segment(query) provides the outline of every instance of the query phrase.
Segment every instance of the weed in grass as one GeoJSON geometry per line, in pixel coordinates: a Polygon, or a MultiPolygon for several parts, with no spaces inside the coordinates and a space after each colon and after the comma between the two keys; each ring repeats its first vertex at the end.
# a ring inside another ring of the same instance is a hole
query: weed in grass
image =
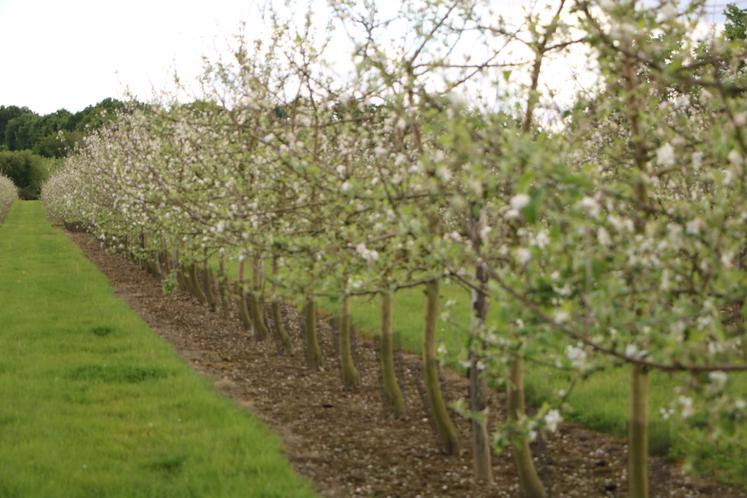
{"type": "Polygon", "coordinates": [[[169,373],[162,369],[147,367],[139,367],[126,365],[120,366],[87,365],[78,367],[71,371],[67,378],[75,381],[117,383],[137,383],[161,379],[166,377],[169,373]]]}
{"type": "Polygon", "coordinates": [[[147,464],[146,468],[152,471],[169,476],[174,476],[182,470],[187,459],[187,456],[183,455],[178,455],[161,458],[147,464]]]}
{"type": "Polygon", "coordinates": [[[115,331],[112,327],[106,326],[99,326],[91,328],[91,332],[96,336],[101,337],[105,337],[110,335],[114,333],[115,331]]]}

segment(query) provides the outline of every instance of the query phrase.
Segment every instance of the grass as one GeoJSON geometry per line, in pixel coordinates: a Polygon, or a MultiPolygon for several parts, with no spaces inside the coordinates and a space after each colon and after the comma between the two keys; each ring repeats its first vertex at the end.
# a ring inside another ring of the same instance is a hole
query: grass
{"type": "Polygon", "coordinates": [[[0,498],[25,497],[291,497],[315,496],[307,483],[294,474],[281,451],[280,441],[255,418],[216,393],[210,384],[192,371],[135,313],[115,297],[105,278],[60,231],[51,227],[39,202],[15,202],[0,230],[0,445],[0,498]]]}

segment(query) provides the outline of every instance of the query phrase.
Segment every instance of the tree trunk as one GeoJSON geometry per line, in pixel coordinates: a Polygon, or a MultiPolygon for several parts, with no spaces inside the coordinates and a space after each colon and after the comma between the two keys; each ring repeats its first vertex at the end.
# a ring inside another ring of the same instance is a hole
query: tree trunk
{"type": "MultiPolygon", "coordinates": [[[[279,343],[282,350],[288,353],[292,353],[292,347],[289,335],[281,316],[281,302],[277,294],[277,285],[273,280],[272,287],[272,297],[271,310],[274,334],[279,343]]],[[[272,267],[273,276],[277,276],[279,269],[279,257],[273,254],[272,267]]]]}
{"type": "Polygon", "coordinates": [[[341,373],[343,384],[346,388],[354,388],[358,386],[360,379],[359,373],[355,365],[352,354],[351,334],[352,322],[350,314],[350,296],[344,295],[342,299],[341,314],[339,322],[339,349],[341,369],[341,373]]]}
{"type": "Polygon", "coordinates": [[[473,463],[476,479],[487,482],[493,482],[491,441],[489,436],[487,422],[488,415],[487,404],[487,383],[484,370],[480,364],[481,352],[485,346],[483,336],[485,323],[488,311],[488,305],[486,296],[487,288],[487,274],[484,270],[483,264],[478,264],[476,271],[476,277],[482,292],[473,291],[473,312],[475,320],[475,329],[470,341],[469,356],[469,407],[474,416],[470,420],[471,435],[473,451],[473,463]],[[480,342],[479,352],[475,350],[475,345],[480,342]]]}
{"type": "Polygon", "coordinates": [[[261,258],[258,252],[253,258],[252,277],[252,292],[250,298],[251,312],[255,333],[256,339],[260,341],[266,339],[269,334],[264,319],[262,301],[260,296],[262,292],[261,265],[261,258]]]}
{"type": "Polygon", "coordinates": [[[488,415],[487,404],[487,382],[481,360],[486,346],[485,341],[485,325],[488,313],[488,276],[485,264],[481,257],[483,244],[482,231],[487,224],[487,216],[484,208],[478,209],[478,205],[473,205],[470,216],[471,240],[473,248],[479,258],[475,270],[475,276],[478,286],[472,293],[473,325],[469,342],[469,367],[468,371],[469,383],[469,408],[473,415],[470,421],[471,436],[473,452],[473,465],[476,479],[485,482],[493,482],[492,463],[492,451],[487,422],[488,415]]]}
{"type": "Polygon", "coordinates": [[[168,248],[166,242],[162,238],[161,245],[161,251],[160,255],[161,255],[162,268],[164,272],[164,276],[169,274],[172,269],[169,258],[169,253],[168,248]]]}
{"type": "Polygon", "coordinates": [[[205,304],[207,303],[207,299],[201,287],[200,280],[199,271],[196,264],[192,263],[190,266],[190,278],[194,296],[202,303],[205,304]]]}
{"type": "Polygon", "coordinates": [[[381,293],[381,355],[382,367],[383,389],[385,406],[394,416],[399,418],[404,415],[405,407],[405,402],[398,381],[396,374],[394,360],[394,344],[392,326],[392,292],[387,290],[381,293]]]}
{"type": "Polygon", "coordinates": [[[243,327],[245,331],[250,332],[252,331],[252,322],[248,310],[246,300],[246,294],[244,285],[245,265],[245,260],[241,259],[239,266],[239,276],[237,284],[237,303],[238,313],[243,327]]]}
{"type": "Polygon", "coordinates": [[[224,311],[228,311],[227,284],[227,280],[225,268],[225,256],[221,251],[219,262],[218,288],[218,292],[220,300],[221,306],[224,311]]]}
{"type": "Polygon", "coordinates": [[[176,277],[178,286],[180,290],[184,291],[188,291],[188,286],[186,280],[185,273],[179,259],[179,251],[178,247],[174,249],[174,253],[173,266],[176,273],[176,277]]]}
{"type": "Polygon", "coordinates": [[[434,280],[426,284],[427,302],[425,324],[423,358],[423,372],[429,409],[443,450],[447,454],[456,454],[459,445],[457,433],[450,416],[442,394],[439,376],[439,367],[436,352],[436,333],[438,314],[439,288],[439,280],[434,280]]]}
{"type": "Polygon", "coordinates": [[[209,267],[209,264],[207,254],[205,254],[205,258],[203,262],[200,282],[201,282],[208,306],[211,311],[215,311],[217,302],[213,284],[214,280],[212,276],[212,271],[209,267]]]}
{"type": "Polygon", "coordinates": [[[629,467],[628,471],[629,481],[629,497],[634,498],[648,498],[649,492],[647,467],[648,459],[648,386],[649,380],[647,370],[643,367],[635,365],[631,367],[630,396],[629,454],[629,467]]]}
{"type": "Polygon", "coordinates": [[[308,296],[304,308],[304,334],[306,358],[308,367],[314,369],[320,368],[322,364],[321,352],[317,335],[317,317],[316,304],[313,298],[308,296]]]}
{"type": "MultiPolygon", "coordinates": [[[[528,498],[546,498],[546,492],[534,466],[528,437],[519,431],[515,431],[512,437],[513,453],[523,495],[528,498]]],[[[523,372],[523,358],[517,354],[511,365],[508,387],[508,414],[510,422],[517,422],[525,416],[525,402],[523,372]]]]}

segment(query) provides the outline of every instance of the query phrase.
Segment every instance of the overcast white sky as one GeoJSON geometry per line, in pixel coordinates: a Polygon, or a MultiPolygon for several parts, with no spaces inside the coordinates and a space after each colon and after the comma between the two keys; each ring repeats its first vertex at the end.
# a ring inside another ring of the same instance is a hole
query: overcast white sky
{"type": "Polygon", "coordinates": [[[228,46],[230,37],[237,32],[240,20],[256,19],[256,2],[229,0],[0,0],[0,105],[24,105],[39,113],[47,113],[62,108],[77,111],[106,97],[121,97],[127,85],[139,95],[148,97],[151,87],[162,88],[167,85],[175,67],[188,78],[198,74],[202,63],[201,56],[214,54],[228,46]]]}
{"type": "MultiPolygon", "coordinates": [[[[258,9],[266,0],[0,0],[0,105],[24,105],[39,113],[48,113],[63,108],[75,112],[106,97],[122,97],[128,87],[142,100],[150,97],[153,89],[169,88],[171,75],[176,68],[183,81],[189,81],[200,72],[203,55],[211,56],[224,52],[237,32],[241,21],[247,21],[247,34],[251,37],[264,31],[258,9]]],[[[718,5],[724,4],[723,0],[711,0],[718,5]]]]}

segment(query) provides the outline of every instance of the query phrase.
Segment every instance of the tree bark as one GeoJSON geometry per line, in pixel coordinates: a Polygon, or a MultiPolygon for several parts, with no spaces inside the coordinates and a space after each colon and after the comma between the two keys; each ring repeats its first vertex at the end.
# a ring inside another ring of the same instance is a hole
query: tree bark
{"type": "Polygon", "coordinates": [[[316,304],[313,298],[308,296],[304,308],[304,335],[306,358],[308,367],[314,369],[319,369],[322,364],[321,350],[318,342],[317,329],[317,315],[316,304]]]}
{"type": "MultiPolygon", "coordinates": [[[[485,325],[488,313],[488,275],[484,263],[480,258],[475,270],[475,276],[479,288],[472,293],[473,326],[469,343],[469,408],[473,416],[470,420],[471,439],[473,451],[473,466],[476,479],[485,482],[493,482],[492,461],[492,446],[488,431],[487,382],[484,370],[481,365],[482,354],[485,348],[485,325]]],[[[471,234],[472,244],[476,254],[480,255],[483,243],[481,233],[482,229],[486,224],[486,215],[482,209],[477,216],[471,214],[471,234]]]]}
{"type": "Polygon", "coordinates": [[[209,263],[207,254],[207,250],[203,261],[200,282],[202,285],[208,306],[211,311],[215,311],[217,302],[213,286],[212,270],[209,267],[209,263]]]}
{"type": "Polygon", "coordinates": [[[436,332],[438,315],[439,285],[438,280],[434,280],[426,284],[426,294],[427,300],[424,339],[423,358],[423,372],[429,409],[437,432],[442,449],[447,454],[455,454],[459,447],[456,429],[451,419],[445,402],[443,398],[439,376],[439,367],[436,352],[436,332]]]}
{"type": "Polygon", "coordinates": [[[629,450],[628,455],[629,497],[634,498],[649,498],[649,489],[647,468],[648,462],[648,386],[649,382],[648,373],[644,367],[633,365],[631,369],[630,394],[629,450]]]}
{"type": "Polygon", "coordinates": [[[394,360],[394,344],[392,326],[392,292],[387,290],[381,293],[381,355],[384,399],[386,408],[396,417],[400,417],[404,415],[405,407],[405,402],[396,375],[394,360]]]}
{"type": "Polygon", "coordinates": [[[201,303],[205,304],[207,303],[207,299],[202,289],[200,282],[200,278],[199,271],[197,267],[197,264],[193,262],[190,266],[190,282],[193,290],[193,294],[201,303]]]}
{"type": "Polygon", "coordinates": [[[237,306],[240,319],[243,327],[245,331],[250,332],[252,331],[252,323],[247,306],[245,289],[244,285],[245,267],[245,261],[243,258],[239,264],[239,277],[236,285],[237,289],[237,306]]]}
{"type": "Polygon", "coordinates": [[[252,292],[250,298],[251,314],[254,326],[255,336],[257,340],[265,340],[269,334],[264,319],[262,302],[261,298],[262,288],[262,278],[261,274],[262,270],[260,253],[256,253],[253,258],[252,273],[252,292]]]}
{"type": "Polygon", "coordinates": [[[227,278],[225,268],[225,255],[221,253],[219,261],[218,289],[221,306],[226,313],[228,310],[227,287],[226,286],[227,282],[227,278]]]}
{"type": "MultiPolygon", "coordinates": [[[[546,492],[534,465],[528,436],[516,430],[512,437],[513,454],[523,495],[529,498],[546,498],[546,492]]],[[[508,414],[510,422],[517,422],[525,416],[525,401],[523,371],[523,359],[518,354],[511,363],[508,388],[508,414]]]]}
{"type": "Polygon", "coordinates": [[[352,356],[352,349],[351,336],[352,322],[350,314],[350,296],[344,295],[342,299],[341,311],[339,323],[339,348],[341,371],[342,380],[345,387],[349,389],[359,386],[360,377],[352,356]]]}
{"type": "MultiPolygon", "coordinates": [[[[292,347],[289,335],[281,316],[281,302],[277,294],[277,284],[273,282],[272,287],[272,295],[271,310],[274,332],[275,336],[279,343],[282,350],[288,353],[292,353],[292,347]]],[[[272,267],[273,276],[277,276],[279,269],[279,257],[273,254],[272,267]]]]}

